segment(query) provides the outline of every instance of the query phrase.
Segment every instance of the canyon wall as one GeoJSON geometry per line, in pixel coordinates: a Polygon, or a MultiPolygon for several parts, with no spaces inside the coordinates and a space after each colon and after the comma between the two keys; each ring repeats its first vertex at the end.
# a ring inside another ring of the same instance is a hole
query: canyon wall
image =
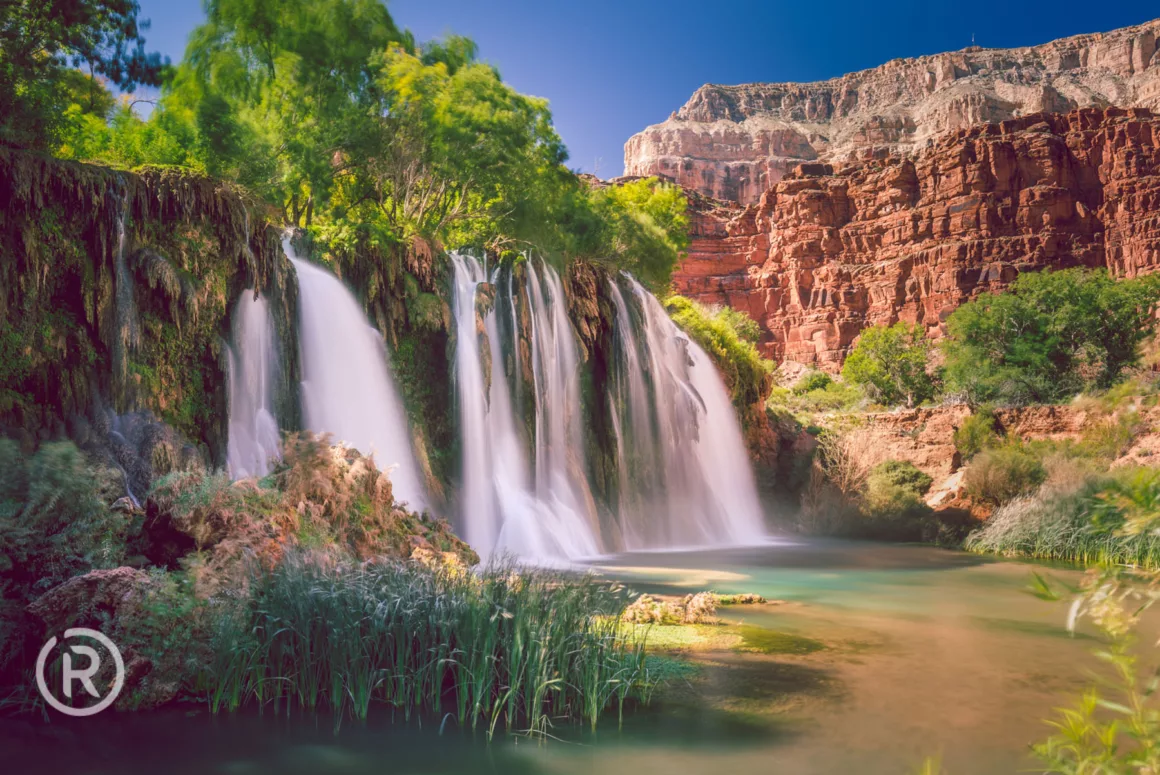
{"type": "Polygon", "coordinates": [[[1157,53],[1160,19],[1133,27],[1067,38],[1036,46],[1011,49],[968,48],[961,51],[892,61],[882,66],[821,82],[703,86],[670,118],[631,137],[625,145],[625,174],[631,176],[664,175],[701,194],[744,204],[756,203],[764,192],[804,161],[842,162],[873,152],[884,154],[914,152],[944,133],[1039,112],[1066,112],[1077,108],[1118,106],[1160,109],[1160,57],[1157,53]]]}
{"type": "Polygon", "coordinates": [[[871,153],[866,158],[842,164],[809,163],[800,165],[748,207],[692,195],[692,237],[688,255],[673,275],[674,291],[705,302],[727,304],[748,313],[764,327],[763,354],[776,360],[794,360],[836,370],[862,328],[902,320],[921,323],[937,338],[949,313],[982,292],[1000,290],[1022,271],[1079,265],[1105,267],[1125,277],[1153,270],[1160,262],[1160,119],[1144,109],[1107,108],[1032,115],[944,134],[914,155],[871,153]]]}

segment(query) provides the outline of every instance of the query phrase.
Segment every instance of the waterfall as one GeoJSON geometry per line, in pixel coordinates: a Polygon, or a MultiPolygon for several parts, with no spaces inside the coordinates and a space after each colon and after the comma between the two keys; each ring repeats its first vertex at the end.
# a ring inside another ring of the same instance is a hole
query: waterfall
{"type": "Polygon", "coordinates": [[[229,417],[227,455],[227,465],[230,477],[236,479],[252,476],[262,477],[269,473],[271,459],[280,457],[279,429],[271,408],[272,376],[277,371],[277,353],[273,322],[267,299],[251,290],[246,290],[235,307],[231,346],[227,348],[229,385],[229,417]]]}
{"type": "Polygon", "coordinates": [[[763,536],[761,508],[737,418],[728,393],[710,357],[672,322],[655,297],[629,276],[637,319],[615,281],[610,289],[617,313],[618,353],[616,376],[617,400],[612,402],[620,487],[618,519],[627,549],[667,548],[755,543],[763,536]]]}
{"type": "Polygon", "coordinates": [[[411,436],[401,401],[394,384],[381,336],[368,322],[356,298],[333,274],[296,256],[287,238],[283,245],[297,272],[299,288],[303,420],[308,429],[317,433],[330,433],[333,438],[372,456],[381,470],[389,471],[395,497],[414,511],[423,511],[428,505],[422,478],[411,445],[411,436]]]}
{"type": "MultiPolygon", "coordinates": [[[[508,553],[533,562],[554,563],[596,555],[600,548],[593,531],[594,507],[588,494],[579,425],[581,421],[576,350],[558,275],[545,265],[542,277],[528,261],[526,306],[532,324],[531,347],[535,416],[532,442],[534,465],[529,465],[525,436],[516,420],[504,368],[504,353],[518,353],[517,298],[510,273],[505,284],[512,325],[511,341],[504,341],[499,329],[497,308],[498,269],[489,283],[477,259],[453,254],[456,333],[456,384],[459,403],[463,459],[460,513],[468,542],[485,558],[508,553]],[[485,286],[494,299],[483,317],[482,333],[476,315],[481,286],[485,286]],[[485,383],[480,334],[486,335],[491,373],[490,386],[485,383]]],[[[521,377],[517,366],[514,380],[518,391],[521,377]]]]}

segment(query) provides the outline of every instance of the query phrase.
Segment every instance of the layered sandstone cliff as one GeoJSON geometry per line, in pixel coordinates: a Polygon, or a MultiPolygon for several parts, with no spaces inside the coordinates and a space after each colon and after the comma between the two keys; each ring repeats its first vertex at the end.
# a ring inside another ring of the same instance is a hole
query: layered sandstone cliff
{"type": "Polygon", "coordinates": [[[704,302],[729,304],[748,313],[766,329],[762,347],[766,356],[837,368],[859,332],[866,326],[903,320],[921,323],[936,337],[950,312],[979,293],[1001,289],[1022,271],[1075,265],[1106,266],[1118,274],[1131,275],[1160,267],[1160,119],[1145,109],[1107,109],[1031,115],[945,134],[914,155],[878,154],[842,165],[803,164],[748,207],[694,197],[690,253],[674,274],[674,290],[704,302]]]}
{"type": "Polygon", "coordinates": [[[734,86],[705,85],[665,122],[651,126],[629,139],[625,146],[625,175],[663,174],[704,195],[748,204],[757,202],[763,193],[803,161],[846,161],[872,150],[882,153],[914,152],[942,133],[1039,112],[1066,112],[1075,108],[1116,106],[1160,109],[1160,54],[1156,54],[1160,19],[1107,33],[1082,35],[1037,46],[1012,49],[969,49],[912,59],[898,59],[872,69],[817,83],[749,84],[734,86]]]}

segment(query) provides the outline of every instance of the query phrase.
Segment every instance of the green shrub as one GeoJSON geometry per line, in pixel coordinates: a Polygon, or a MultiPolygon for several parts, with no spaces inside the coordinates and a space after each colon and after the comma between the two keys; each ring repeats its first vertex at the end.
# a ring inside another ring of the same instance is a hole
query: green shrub
{"type": "Polygon", "coordinates": [[[1001,505],[1017,497],[1030,493],[1046,480],[1046,470],[1040,459],[1032,452],[1018,444],[1009,443],[1001,446],[987,449],[975,456],[965,470],[963,478],[964,489],[969,496],[980,501],[1001,505]]]}
{"type": "Polygon", "coordinates": [[[707,352],[721,371],[731,392],[734,404],[738,409],[746,410],[764,397],[771,377],[773,364],[761,356],[748,334],[753,332],[744,325],[738,326],[739,315],[753,323],[750,319],[728,308],[710,308],[681,296],[672,296],[665,301],[665,307],[675,323],[707,352]]]}
{"type": "Polygon", "coordinates": [[[774,387],[771,391],[766,403],[767,409],[774,411],[787,411],[797,416],[802,424],[808,424],[812,416],[825,413],[854,411],[866,403],[866,394],[858,387],[845,382],[830,379],[828,383],[799,393],[797,385],[793,388],[774,387]]]}
{"type": "Polygon", "coordinates": [[[891,459],[882,462],[872,469],[868,479],[869,488],[888,486],[899,488],[909,491],[918,496],[923,496],[928,492],[933,482],[933,478],[907,461],[891,459]]]}
{"type": "Polygon", "coordinates": [[[863,388],[873,398],[887,405],[903,404],[914,406],[932,397],[934,393],[934,381],[928,373],[930,345],[922,325],[899,322],[890,327],[876,326],[863,330],[842,369],[842,376],[845,381],[863,388]]]}
{"type": "Polygon", "coordinates": [[[793,385],[792,390],[793,394],[798,396],[815,391],[829,389],[835,382],[828,373],[818,370],[808,372],[804,375],[793,385]]]}
{"type": "Polygon", "coordinates": [[[31,457],[24,456],[15,442],[0,438],[0,672],[22,649],[27,634],[24,607],[39,595],[71,577],[96,568],[113,568],[122,563],[131,520],[126,514],[110,509],[100,495],[107,489],[100,474],[73,444],[66,442],[45,444],[31,457]]]}
{"type": "Polygon", "coordinates": [[[960,453],[964,461],[969,460],[984,449],[993,446],[999,442],[993,410],[988,406],[982,406],[964,420],[961,426],[954,431],[954,446],[960,453]]]}
{"type": "Polygon", "coordinates": [[[1160,282],[1154,276],[1117,280],[1103,270],[1070,269],[1021,274],[1005,293],[986,294],[956,309],[947,322],[948,335],[943,344],[947,388],[976,401],[993,401],[1011,404],[1060,402],[1084,390],[1107,388],[1117,383],[1123,371],[1139,361],[1139,346],[1155,327],[1154,311],[1160,294],[1160,282]]]}
{"type": "Polygon", "coordinates": [[[96,568],[116,567],[123,559],[129,519],[126,514],[113,510],[99,497],[104,486],[96,471],[71,442],[45,443],[30,459],[23,456],[15,442],[0,439],[0,572],[28,587],[29,592],[44,591],[75,575],[96,568]]]}

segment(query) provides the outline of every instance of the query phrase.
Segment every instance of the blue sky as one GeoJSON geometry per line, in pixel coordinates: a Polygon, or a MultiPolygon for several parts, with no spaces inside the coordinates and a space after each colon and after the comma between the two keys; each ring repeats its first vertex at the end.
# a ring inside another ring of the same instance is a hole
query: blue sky
{"type": "MultiPolygon", "coordinates": [[[[1160,6],[1152,0],[1050,0],[942,0],[936,3],[919,0],[753,2],[708,0],[394,0],[387,3],[397,23],[423,41],[452,31],[476,39],[482,58],[497,66],[505,79],[520,91],[549,98],[557,127],[570,150],[570,166],[609,178],[623,172],[623,141],[646,125],[662,121],[704,83],[819,80],[878,65],[889,60],[964,48],[973,41],[986,48],[1031,45],[1078,33],[1104,31],[1160,17],[1160,6]]],[[[201,0],[139,0],[143,16],[153,22],[146,36],[150,48],[179,61],[189,34],[203,18],[201,0]]]]}

